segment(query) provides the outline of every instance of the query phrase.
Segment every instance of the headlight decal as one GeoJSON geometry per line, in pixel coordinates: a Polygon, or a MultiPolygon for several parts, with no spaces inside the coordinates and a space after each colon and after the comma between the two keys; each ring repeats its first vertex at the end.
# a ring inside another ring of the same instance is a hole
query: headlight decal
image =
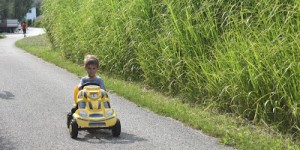
{"type": "Polygon", "coordinates": [[[110,116],[113,115],[114,112],[111,108],[110,110],[106,112],[106,116],[110,116]]]}
{"type": "Polygon", "coordinates": [[[87,113],[83,111],[81,111],[80,110],[79,115],[83,117],[87,117],[87,113]]]}

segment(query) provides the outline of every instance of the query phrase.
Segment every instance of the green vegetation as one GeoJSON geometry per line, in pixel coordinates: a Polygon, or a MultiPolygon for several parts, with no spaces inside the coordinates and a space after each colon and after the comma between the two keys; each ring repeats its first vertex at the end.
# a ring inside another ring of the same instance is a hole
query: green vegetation
{"type": "Polygon", "coordinates": [[[0,0],[0,19],[4,19],[15,18],[21,20],[22,20],[32,5],[33,4],[33,0],[0,0]]]}
{"type": "MultiPolygon", "coordinates": [[[[208,108],[206,108],[199,106],[191,106],[187,104],[183,104],[178,98],[173,98],[167,97],[158,92],[148,89],[142,85],[132,82],[128,82],[110,77],[112,76],[101,71],[101,75],[104,79],[109,90],[125,97],[140,106],[145,107],[161,115],[172,117],[206,133],[219,138],[221,143],[233,146],[239,149],[264,150],[275,149],[300,149],[300,146],[298,145],[289,138],[280,134],[274,128],[263,126],[254,126],[245,120],[231,116],[225,115],[221,115],[208,108]]],[[[59,51],[53,51],[48,40],[47,39],[45,35],[25,38],[17,42],[17,46],[22,48],[29,52],[70,71],[80,76],[86,75],[83,67],[71,62],[62,57],[59,51]]]]}
{"type": "Polygon", "coordinates": [[[299,6],[300,2],[296,0],[270,0],[226,1],[222,0],[214,1],[205,0],[201,1],[184,0],[180,1],[167,0],[159,1],[154,0],[118,1],[107,0],[99,1],[89,0],[81,1],[63,0],[44,0],[43,6],[44,22],[50,40],[56,51],[73,62],[81,63],[83,56],[88,53],[97,54],[101,61],[101,69],[116,75],[124,79],[134,81],[140,81],[171,96],[182,96],[187,103],[198,104],[204,107],[215,108],[222,112],[231,113],[256,123],[266,123],[271,126],[276,126],[282,133],[290,133],[299,137],[300,118],[299,103],[300,93],[299,80],[300,76],[299,47],[300,40],[299,35],[299,6]]]}
{"type": "Polygon", "coordinates": [[[0,34],[0,39],[7,37],[6,36],[2,34],[0,34]]]}
{"type": "Polygon", "coordinates": [[[37,27],[42,28],[43,27],[41,21],[37,20],[39,21],[34,21],[32,25],[32,27],[37,27]]]}

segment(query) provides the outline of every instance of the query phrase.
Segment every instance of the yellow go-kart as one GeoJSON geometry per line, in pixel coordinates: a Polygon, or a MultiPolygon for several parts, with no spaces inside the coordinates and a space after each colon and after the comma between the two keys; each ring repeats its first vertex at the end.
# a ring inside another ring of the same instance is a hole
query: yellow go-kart
{"type": "Polygon", "coordinates": [[[78,131],[84,129],[111,129],[113,137],[118,137],[121,132],[121,124],[114,109],[111,108],[110,104],[110,100],[107,93],[101,89],[99,85],[94,83],[87,83],[83,85],[81,91],[77,86],[74,91],[74,106],[71,111],[67,116],[67,126],[68,126],[71,138],[75,139],[78,135],[78,131]]]}

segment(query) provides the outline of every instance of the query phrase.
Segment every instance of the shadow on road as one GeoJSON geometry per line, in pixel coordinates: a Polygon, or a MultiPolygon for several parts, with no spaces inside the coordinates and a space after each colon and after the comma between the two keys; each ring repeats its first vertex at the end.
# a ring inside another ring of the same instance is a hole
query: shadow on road
{"type": "Polygon", "coordinates": [[[138,137],[138,136],[131,134],[123,132],[122,131],[120,137],[112,137],[112,135],[111,130],[103,130],[99,129],[101,130],[93,130],[79,133],[77,140],[79,141],[91,143],[112,143],[125,144],[132,143],[140,141],[145,141],[146,139],[138,137]]]}
{"type": "Polygon", "coordinates": [[[13,97],[16,96],[11,93],[12,92],[7,91],[0,91],[0,99],[10,100],[15,98],[13,97]]]}
{"type": "Polygon", "coordinates": [[[3,137],[0,137],[0,149],[3,150],[13,150],[17,149],[15,148],[13,143],[12,142],[8,140],[3,137]]]}

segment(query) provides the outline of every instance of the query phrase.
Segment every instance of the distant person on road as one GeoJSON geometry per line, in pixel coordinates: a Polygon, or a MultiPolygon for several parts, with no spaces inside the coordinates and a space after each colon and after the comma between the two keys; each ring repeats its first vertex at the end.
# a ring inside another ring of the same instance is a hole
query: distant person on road
{"type": "Polygon", "coordinates": [[[21,26],[22,26],[22,30],[23,30],[24,37],[26,37],[26,31],[27,27],[26,22],[23,22],[21,26]]]}
{"type": "Polygon", "coordinates": [[[99,66],[99,62],[98,58],[94,55],[86,55],[84,59],[84,67],[87,72],[87,76],[81,78],[80,82],[78,86],[79,90],[81,90],[83,85],[86,83],[95,83],[100,85],[100,88],[106,91],[106,89],[104,83],[104,82],[101,77],[97,76],[96,74],[98,70],[99,66]]]}

